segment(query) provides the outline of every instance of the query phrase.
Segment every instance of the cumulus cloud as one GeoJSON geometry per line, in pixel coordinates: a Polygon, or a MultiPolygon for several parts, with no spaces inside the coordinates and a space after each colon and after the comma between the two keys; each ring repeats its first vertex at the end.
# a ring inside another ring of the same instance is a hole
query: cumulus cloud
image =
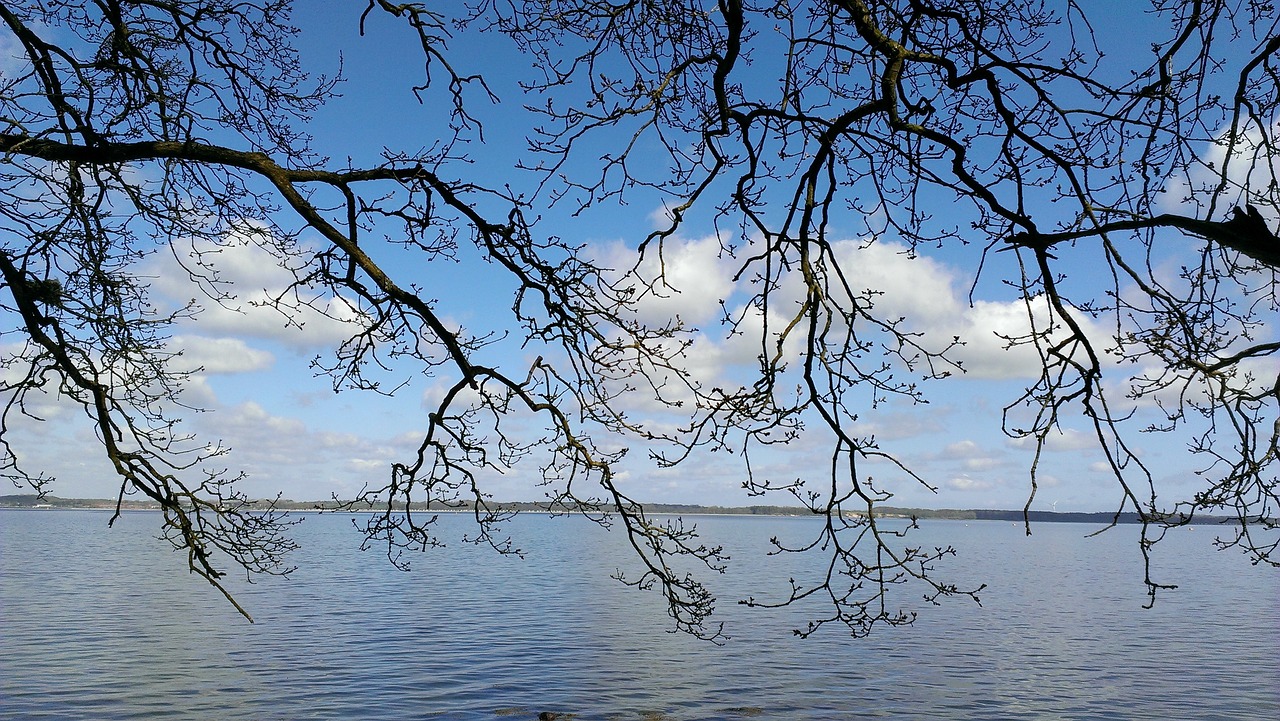
{"type": "MultiPolygon", "coordinates": [[[[832,253],[850,297],[836,298],[847,307],[871,301],[874,316],[891,321],[901,318],[903,330],[920,334],[917,340],[928,350],[941,351],[957,337],[964,345],[952,349],[948,356],[962,363],[968,377],[990,379],[1023,379],[1037,376],[1042,363],[1034,348],[1023,344],[1010,347],[1009,341],[1049,327],[1052,315],[1046,299],[976,300],[971,305],[957,288],[962,274],[938,259],[912,253],[906,246],[896,242],[847,239],[832,242],[832,253]]],[[[753,366],[762,350],[772,350],[764,339],[766,327],[771,335],[791,321],[785,314],[806,292],[797,272],[784,276],[767,314],[745,304],[744,295],[752,290],[747,280],[733,281],[741,260],[723,255],[719,239],[713,236],[696,239],[670,238],[660,253],[652,249],[636,269],[638,277],[649,282],[662,273],[668,284],[638,299],[639,319],[656,324],[677,317],[701,330],[686,357],[687,367],[701,378],[716,381],[733,366],[753,366]],[[723,310],[741,321],[731,334],[715,322],[723,310]]],[[[634,252],[619,243],[606,247],[601,263],[620,270],[635,264],[634,252]]],[[[783,356],[787,360],[798,358],[802,339],[793,337],[783,356]]],[[[1088,318],[1076,318],[1091,337],[1106,337],[1088,318]]]]}
{"type": "Polygon", "coordinates": [[[180,335],[170,338],[169,349],[182,354],[172,362],[177,370],[196,371],[208,374],[225,374],[250,372],[271,368],[275,359],[270,352],[252,348],[239,338],[211,338],[195,335],[180,335]]]}
{"type": "MultiPolygon", "coordinates": [[[[1061,452],[1078,451],[1093,448],[1098,444],[1095,436],[1075,429],[1068,428],[1066,429],[1056,429],[1050,432],[1046,439],[1045,449],[1049,451],[1061,452]]],[[[1035,448],[1036,440],[1030,437],[1006,439],[1006,444],[1012,448],[1025,449],[1035,448]]]]}
{"type": "Polygon", "coordinates": [[[664,204],[649,212],[648,219],[651,226],[654,230],[668,228],[674,218],[674,214],[668,206],[664,204]]]}
{"type": "Polygon", "coordinates": [[[184,380],[180,393],[179,400],[186,406],[192,408],[208,409],[217,407],[220,403],[216,393],[209,383],[207,375],[193,375],[184,380]]]}
{"type": "Polygon", "coordinates": [[[1009,378],[1029,378],[1039,373],[1041,361],[1034,347],[1027,345],[1011,345],[1010,339],[1024,337],[1031,331],[1033,320],[1039,321],[1035,327],[1042,329],[1047,322],[1047,302],[1039,296],[1028,302],[1019,300],[1008,302],[976,301],[958,320],[955,333],[965,344],[962,348],[958,348],[954,354],[971,377],[992,379],[1009,378]]]}
{"type": "Polygon", "coordinates": [[[222,445],[231,449],[226,463],[251,475],[247,487],[250,491],[284,488],[300,499],[326,498],[334,492],[348,497],[367,483],[379,482],[393,461],[403,460],[412,453],[413,436],[409,435],[380,439],[366,433],[330,431],[314,428],[302,419],[275,414],[256,402],[248,401],[199,417],[199,429],[203,438],[218,438],[222,445]]]}
{"type": "Polygon", "coordinates": [[[982,479],[974,479],[966,474],[950,478],[944,484],[948,489],[964,492],[985,491],[994,488],[996,484],[990,480],[982,479]]]}
{"type": "Polygon", "coordinates": [[[983,451],[974,441],[965,439],[948,445],[941,452],[940,457],[954,459],[965,459],[978,457],[982,455],[983,451]]]}
{"type": "MultiPolygon", "coordinates": [[[[1274,152],[1271,140],[1280,135],[1280,116],[1273,118],[1265,138],[1255,123],[1247,122],[1235,135],[1235,146],[1230,146],[1230,126],[1224,126],[1204,149],[1200,162],[1188,164],[1185,172],[1169,178],[1167,191],[1161,195],[1161,208],[1165,211],[1200,214],[1225,179],[1225,195],[1218,198],[1219,213],[1226,213],[1232,206],[1249,204],[1257,194],[1269,194],[1280,178],[1280,156],[1274,152]]],[[[1271,224],[1277,221],[1274,204],[1260,203],[1257,208],[1271,224]]],[[[1211,220],[1226,220],[1221,216],[1211,220]]]]}
{"type": "MultiPolygon", "coordinates": [[[[883,241],[868,244],[862,241],[846,240],[835,243],[836,252],[846,276],[866,290],[878,293],[874,300],[875,315],[884,318],[903,317],[906,330],[920,333],[926,348],[939,350],[956,337],[964,344],[949,352],[949,356],[963,365],[967,377],[987,379],[1024,379],[1037,376],[1042,363],[1034,347],[1026,344],[1010,344],[1010,339],[1024,338],[1034,331],[1044,331],[1053,325],[1051,309],[1043,296],[1005,301],[985,300],[965,301],[957,287],[960,272],[932,257],[912,254],[903,244],[883,241]]],[[[1088,317],[1076,317],[1077,321],[1091,338],[1107,337],[1088,317]]]]}
{"type": "MultiPolygon", "coordinates": [[[[40,419],[48,420],[62,415],[69,410],[75,408],[76,404],[63,400],[60,394],[48,392],[56,388],[56,384],[49,384],[43,387],[32,389],[25,397],[22,407],[22,413],[15,412],[10,415],[15,419],[27,415],[40,419]]],[[[15,386],[24,380],[28,367],[22,363],[2,363],[0,367],[0,386],[15,386]]],[[[0,343],[0,357],[7,361],[12,358],[21,357],[25,349],[22,343],[0,343]]]]}
{"type": "Polygon", "coordinates": [[[856,293],[867,290],[879,293],[874,302],[877,315],[888,317],[904,317],[914,325],[933,327],[949,325],[964,310],[953,287],[957,274],[950,268],[930,257],[911,253],[907,247],[899,243],[883,241],[869,243],[861,240],[843,240],[833,243],[833,252],[852,290],[856,293]]]}
{"type": "MultiPolygon", "coordinates": [[[[1009,346],[1009,340],[1049,326],[1050,308],[1044,298],[968,301],[968,282],[958,270],[937,258],[913,253],[902,243],[848,239],[831,242],[830,248],[848,295],[843,303],[872,301],[874,316],[891,322],[901,317],[901,329],[917,335],[917,341],[930,350],[942,351],[958,337],[965,345],[951,348],[948,356],[964,364],[964,379],[1024,380],[1038,376],[1042,363],[1034,347],[1009,346]]],[[[660,266],[672,288],[667,292],[639,297],[639,317],[649,323],[663,323],[676,316],[698,328],[678,364],[706,390],[715,387],[734,388],[753,381],[761,354],[776,353],[776,335],[787,325],[806,289],[797,271],[783,275],[767,310],[747,303],[756,288],[747,280],[732,280],[752,247],[740,248],[737,259],[723,254],[718,237],[686,238],[675,236],[666,241],[661,264],[652,250],[639,266],[639,277],[652,280],[660,266]],[[719,322],[721,312],[738,321],[732,330],[719,322]]],[[[874,413],[863,413],[849,427],[854,433],[887,441],[918,437],[939,432],[945,409],[879,406],[874,413]]],[[[951,468],[980,474],[1004,466],[1009,460],[999,453],[983,453],[956,459],[951,468]]],[[[667,410],[646,393],[636,392],[624,397],[625,410],[659,423],[667,410]]],[[[600,248],[599,262],[622,273],[636,263],[635,251],[617,242],[600,248]]],[[[805,341],[804,332],[791,332],[780,358],[789,369],[798,369],[805,341]]],[[[664,390],[668,400],[689,400],[687,388],[672,378],[664,390]]],[[[1078,319],[1092,337],[1106,337],[1086,319],[1078,319]]],[[[876,341],[877,330],[862,328],[863,340],[876,341]]],[[[779,387],[783,393],[791,380],[785,379],[779,387]]],[[[866,361],[878,365],[878,357],[866,361]]]]}
{"type": "Polygon", "coordinates": [[[958,465],[966,471],[977,472],[984,472],[994,470],[1006,465],[1006,459],[998,453],[993,453],[971,440],[966,439],[946,445],[933,459],[951,466],[958,465]]]}
{"type": "Polygon", "coordinates": [[[733,288],[731,259],[721,256],[721,243],[715,235],[698,239],[672,238],[659,245],[651,245],[637,266],[635,252],[618,242],[605,246],[598,261],[602,266],[614,269],[619,276],[630,271],[639,282],[654,286],[641,297],[637,305],[640,321],[657,324],[677,316],[688,325],[698,326],[716,318],[720,311],[719,301],[730,298],[733,288]]]}
{"type": "Polygon", "coordinates": [[[152,257],[140,271],[149,281],[153,289],[176,307],[193,300],[202,306],[195,320],[183,322],[205,336],[220,335],[271,339],[288,347],[309,350],[339,343],[353,334],[360,319],[356,310],[343,299],[325,295],[301,296],[285,292],[295,280],[294,274],[281,259],[264,249],[248,234],[232,234],[227,241],[215,248],[175,248],[179,255],[163,254],[152,257]],[[201,268],[195,261],[198,254],[201,263],[212,267],[217,276],[219,289],[234,296],[219,302],[208,299],[187,270],[201,268]],[[281,296],[292,307],[285,312],[273,307],[274,301],[281,296]]]}
{"type": "Polygon", "coordinates": [[[983,457],[979,458],[973,458],[965,459],[962,466],[967,470],[976,472],[993,470],[1004,465],[1004,461],[994,457],[983,457]]]}

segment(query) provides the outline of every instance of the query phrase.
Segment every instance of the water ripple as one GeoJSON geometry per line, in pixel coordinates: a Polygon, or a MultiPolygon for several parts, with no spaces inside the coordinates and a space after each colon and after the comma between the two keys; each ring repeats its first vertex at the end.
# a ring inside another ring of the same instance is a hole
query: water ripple
{"type": "Polygon", "coordinates": [[[1184,587],[1145,612],[1141,584],[1124,531],[1087,542],[1080,526],[1041,524],[1033,541],[999,523],[931,526],[960,540],[964,573],[992,584],[981,607],[953,603],[926,610],[916,627],[853,642],[833,633],[801,641],[786,630],[804,623],[802,611],[762,612],[735,606],[733,600],[786,572],[805,570],[797,559],[762,560],[759,539],[804,529],[798,519],[700,519],[700,526],[734,553],[736,574],[708,579],[722,601],[720,613],[735,640],[720,648],[671,632],[660,600],[610,581],[607,571],[630,562],[619,540],[575,519],[517,518],[512,528],[529,557],[523,563],[462,544],[423,556],[409,575],[392,570],[377,554],[358,554],[346,518],[314,516],[300,528],[304,548],[297,577],[235,587],[259,623],[245,624],[212,590],[184,572],[165,546],[149,541],[155,516],[129,513],[109,532],[100,513],[0,511],[0,719],[391,719],[532,720],[545,710],[589,719],[676,721],[707,719],[1151,719],[1201,717],[1257,719],[1280,718],[1280,675],[1273,658],[1280,645],[1280,585],[1273,575],[1211,551],[1204,533],[1172,538],[1162,552],[1184,587]]]}

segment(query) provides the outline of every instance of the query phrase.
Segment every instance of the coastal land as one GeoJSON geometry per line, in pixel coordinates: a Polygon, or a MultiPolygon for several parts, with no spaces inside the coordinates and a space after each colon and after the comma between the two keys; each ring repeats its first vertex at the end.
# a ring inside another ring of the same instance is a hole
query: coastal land
{"type": "MultiPolygon", "coordinates": [[[[934,509],[881,506],[876,508],[876,516],[884,518],[1011,521],[1083,523],[1108,525],[1114,523],[1124,524],[1141,523],[1142,519],[1135,512],[1062,512],[1014,509],[934,509]]],[[[148,499],[124,499],[118,502],[112,499],[65,498],[49,495],[15,494],[0,496],[0,508],[53,509],[86,509],[136,511],[159,510],[159,504],[148,499]]],[[[643,505],[646,513],[664,515],[814,516],[809,509],[800,506],[758,505],[734,507],[652,503],[643,505]]],[[[337,512],[370,512],[378,509],[336,500],[298,501],[287,499],[249,501],[243,508],[250,510],[269,510],[337,512]]],[[[573,513],[575,508],[562,506],[550,508],[545,504],[530,502],[490,503],[490,509],[504,512],[573,513]]],[[[1217,525],[1240,522],[1237,518],[1218,516],[1199,515],[1192,517],[1171,517],[1159,521],[1172,525],[1217,525]]],[[[473,511],[470,505],[445,506],[414,503],[413,510],[469,513],[473,511]]]]}

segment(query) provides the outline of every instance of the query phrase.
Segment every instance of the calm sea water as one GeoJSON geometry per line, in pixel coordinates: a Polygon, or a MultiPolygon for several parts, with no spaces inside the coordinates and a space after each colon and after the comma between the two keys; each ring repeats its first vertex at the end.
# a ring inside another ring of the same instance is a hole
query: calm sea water
{"type": "MultiPolygon", "coordinates": [[[[996,522],[928,522],[919,538],[947,539],[961,550],[950,577],[988,582],[981,607],[959,601],[925,609],[917,625],[853,641],[835,629],[810,640],[791,637],[789,629],[804,621],[803,611],[760,611],[734,605],[743,593],[784,592],[791,558],[770,566],[757,556],[770,536],[801,537],[809,519],[722,517],[697,518],[703,533],[735,553],[732,574],[713,579],[730,642],[720,647],[672,632],[658,597],[622,587],[608,575],[631,564],[616,538],[579,519],[520,516],[510,529],[528,556],[520,561],[459,544],[420,557],[411,573],[396,572],[377,553],[360,554],[347,517],[312,516],[296,530],[303,545],[296,575],[236,588],[258,623],[245,623],[203,582],[180,571],[181,559],[152,539],[156,515],[129,513],[110,531],[101,511],[0,511],[0,718],[14,719],[533,719],[542,711],[577,714],[576,719],[1280,719],[1280,575],[1211,548],[1209,529],[1175,531],[1158,552],[1158,572],[1183,585],[1147,610],[1129,528],[1085,540],[1086,525],[1040,524],[1027,539],[1019,526],[996,522]]],[[[443,518],[461,530],[467,518],[443,518]]]]}

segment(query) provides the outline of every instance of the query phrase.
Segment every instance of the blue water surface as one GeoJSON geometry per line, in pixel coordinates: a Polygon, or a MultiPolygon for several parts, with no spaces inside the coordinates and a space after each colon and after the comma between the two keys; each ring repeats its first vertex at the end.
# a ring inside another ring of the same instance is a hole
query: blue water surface
{"type": "MultiPolygon", "coordinates": [[[[720,597],[718,615],[731,639],[721,647],[673,632],[660,597],[625,587],[609,577],[616,570],[638,572],[621,539],[582,519],[521,515],[508,528],[525,556],[519,560],[458,542],[415,558],[412,572],[398,572],[376,553],[360,553],[350,516],[310,516],[296,530],[302,547],[294,576],[231,585],[257,623],[248,624],[201,580],[185,573],[183,559],[154,539],[158,515],[128,512],[108,531],[106,512],[0,509],[0,719],[535,719],[541,711],[573,715],[577,719],[693,720],[698,719],[1280,719],[1280,574],[1211,547],[1212,529],[1177,529],[1156,549],[1156,578],[1181,584],[1147,610],[1134,529],[1121,527],[1092,539],[1088,525],[1043,523],[1027,538],[1020,525],[1001,522],[926,521],[916,542],[955,544],[960,554],[941,570],[962,585],[988,584],[978,604],[951,600],[936,608],[913,596],[901,600],[922,614],[914,626],[853,640],[834,626],[806,640],[790,634],[821,607],[759,611],[734,604],[739,597],[782,597],[789,577],[814,570],[810,560],[764,557],[769,537],[801,539],[814,530],[812,518],[697,517],[701,532],[733,554],[729,574],[704,578],[720,597]]],[[[467,516],[441,519],[443,537],[466,533],[467,516]]]]}

